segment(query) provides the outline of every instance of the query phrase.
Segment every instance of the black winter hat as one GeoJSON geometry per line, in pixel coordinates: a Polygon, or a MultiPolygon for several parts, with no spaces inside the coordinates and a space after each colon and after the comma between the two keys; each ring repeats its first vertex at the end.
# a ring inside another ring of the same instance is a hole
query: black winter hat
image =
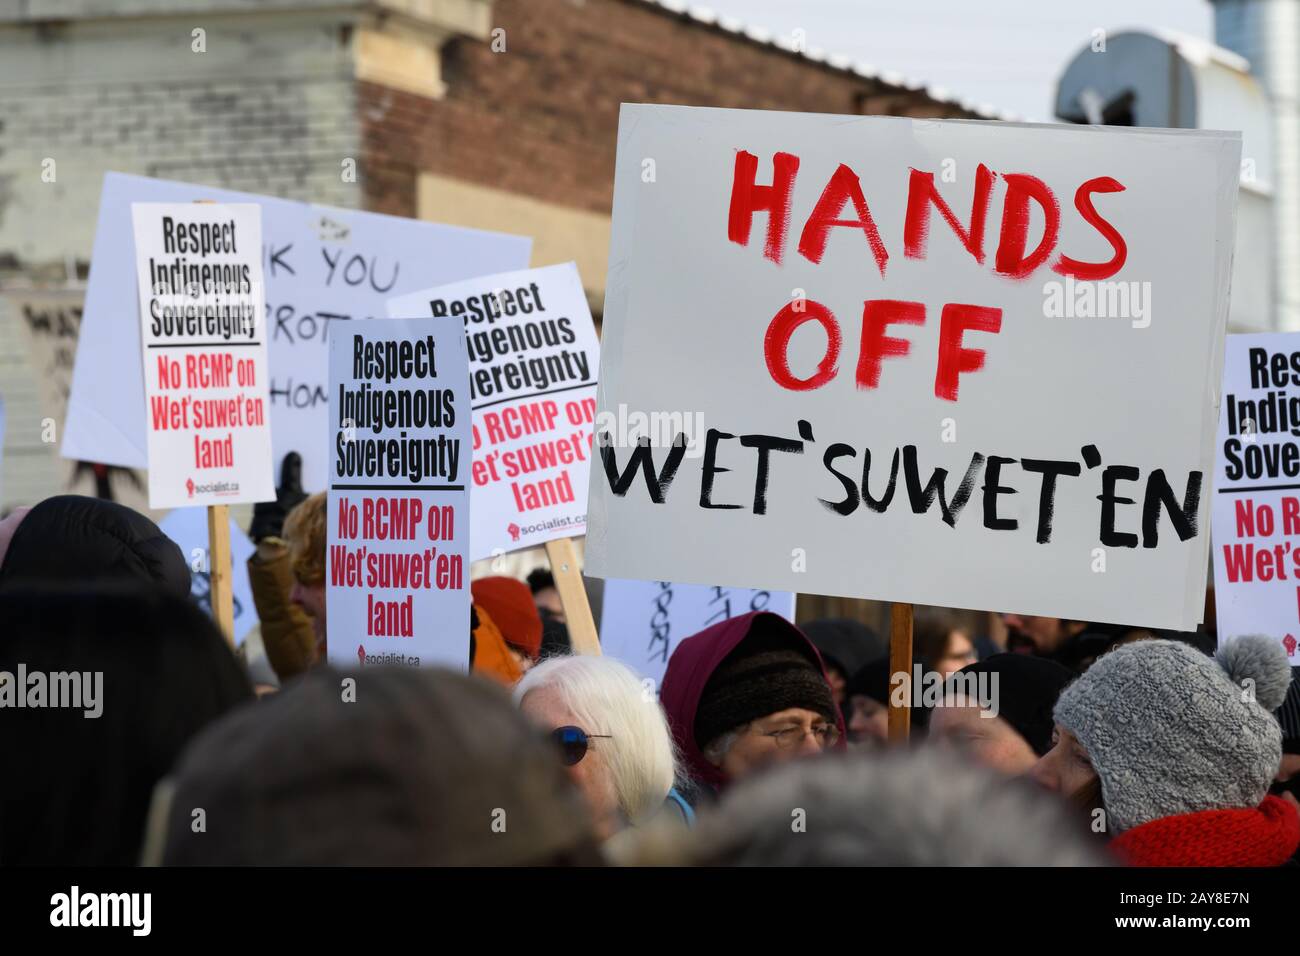
{"type": "Polygon", "coordinates": [[[1050,750],[1054,724],[1053,709],[1062,690],[1076,677],[1069,669],[1051,659],[1019,653],[1004,653],[991,656],[961,669],[958,674],[998,674],[997,702],[998,716],[1007,721],[1030,745],[1040,757],[1050,750]]]}
{"type": "Polygon", "coordinates": [[[829,687],[818,665],[804,642],[798,641],[785,630],[763,626],[761,616],[751,631],[722,662],[709,678],[702,693],[695,717],[694,732],[697,744],[702,748],[721,735],[770,714],[796,707],[816,712],[832,722],[837,720],[837,710],[829,687]]]}
{"type": "Polygon", "coordinates": [[[852,619],[820,619],[801,624],[800,628],[818,650],[827,666],[836,666],[847,679],[876,657],[888,653],[888,645],[876,632],[860,622],[852,619]]]}
{"type": "Polygon", "coordinates": [[[32,508],[20,523],[0,566],[0,588],[18,581],[51,583],[126,580],[153,587],[180,598],[188,598],[192,584],[191,572],[178,546],[147,517],[121,504],[101,499],[75,495],[49,497],[32,508]]]}
{"type": "Polygon", "coordinates": [[[887,653],[866,664],[853,674],[847,683],[846,694],[851,697],[857,695],[868,697],[888,707],[890,692],[890,659],[887,653]]]}

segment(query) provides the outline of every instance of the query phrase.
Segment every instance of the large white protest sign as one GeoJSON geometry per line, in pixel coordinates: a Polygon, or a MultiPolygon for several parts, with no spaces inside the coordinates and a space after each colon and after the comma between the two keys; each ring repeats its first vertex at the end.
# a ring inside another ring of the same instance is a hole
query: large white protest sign
{"type": "Polygon", "coordinates": [[[270,381],[272,444],[276,468],[287,452],[298,451],[303,458],[303,483],[308,492],[325,488],[329,453],[318,437],[327,434],[328,334],[346,320],[385,317],[384,302],[391,296],[477,275],[527,267],[531,239],[182,183],[109,172],[105,177],[62,451],[66,458],[132,467],[147,465],[144,389],[128,384],[143,381],[130,205],[134,202],[253,202],[261,207],[270,381]]]}
{"type": "Polygon", "coordinates": [[[611,579],[606,582],[603,595],[600,635],[602,653],[624,662],[641,676],[661,683],[669,657],[683,639],[722,621],[754,611],[769,611],[793,621],[795,598],[792,593],[738,588],[714,587],[658,581],[611,579]]]}
{"type": "Polygon", "coordinates": [[[470,393],[473,406],[473,511],[470,556],[476,560],[584,533],[599,351],[592,318],[575,263],[488,276],[426,290],[388,301],[390,316],[429,315],[450,316],[463,322],[470,363],[470,393]]]}
{"type": "Polygon", "coordinates": [[[356,323],[337,329],[330,342],[330,478],[327,507],[329,659],[340,666],[390,664],[468,669],[470,628],[468,471],[470,467],[471,422],[464,331],[459,319],[433,318],[356,323]]]}
{"type": "Polygon", "coordinates": [[[142,204],[132,204],[140,310],[149,469],[149,501],[152,508],[267,501],[275,497],[272,465],[261,252],[260,208],[252,204],[142,204]]]}
{"type": "Polygon", "coordinates": [[[1295,667],[1300,665],[1300,535],[1300,334],[1228,335],[1224,362],[1223,399],[1219,423],[1212,512],[1217,630],[1220,641],[1247,634],[1263,634],[1280,640],[1295,667]]]}
{"type": "Polygon", "coordinates": [[[1181,628],[1199,624],[1208,562],[1205,528],[1241,146],[1236,133],[1109,129],[624,105],[620,123],[609,275],[603,329],[598,420],[619,414],[699,416],[706,429],[699,456],[654,440],[634,447],[596,428],[597,456],[588,513],[588,574],[755,587],[1181,628]]]}
{"type": "MultiPolygon", "coordinates": [[[[202,508],[180,508],[170,511],[159,523],[159,529],[180,548],[190,566],[192,579],[191,598],[207,613],[211,614],[211,568],[207,511],[202,508]]],[[[241,644],[258,619],[246,564],[256,549],[248,537],[232,518],[230,522],[232,617],[232,637],[237,646],[241,644]]]]}

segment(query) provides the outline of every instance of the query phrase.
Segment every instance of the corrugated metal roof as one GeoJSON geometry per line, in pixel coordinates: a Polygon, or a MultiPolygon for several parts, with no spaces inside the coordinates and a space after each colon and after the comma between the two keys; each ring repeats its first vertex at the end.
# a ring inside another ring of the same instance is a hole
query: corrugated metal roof
{"type": "Polygon", "coordinates": [[[920,92],[936,102],[951,105],[966,112],[986,119],[1020,121],[1022,117],[987,104],[977,104],[958,98],[942,87],[909,78],[895,71],[878,69],[870,64],[839,54],[828,53],[820,48],[803,49],[788,37],[774,35],[768,31],[746,25],[733,18],[719,16],[709,9],[674,0],[635,0],[635,1],[725,32],[757,44],[774,48],[833,70],[850,74],[912,92],[920,92]]]}

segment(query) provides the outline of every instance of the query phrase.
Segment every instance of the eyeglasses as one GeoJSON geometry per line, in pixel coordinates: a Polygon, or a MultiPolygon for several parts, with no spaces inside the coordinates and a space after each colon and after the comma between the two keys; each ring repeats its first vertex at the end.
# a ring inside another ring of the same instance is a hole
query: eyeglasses
{"type": "Polygon", "coordinates": [[[588,751],[590,740],[595,738],[606,739],[612,739],[612,735],[589,734],[579,727],[573,726],[563,726],[552,731],[552,736],[561,749],[562,761],[565,766],[574,766],[584,759],[588,751]]]}
{"type": "Polygon", "coordinates": [[[784,728],[780,730],[760,733],[773,739],[778,748],[785,749],[798,745],[809,734],[815,737],[823,748],[833,747],[838,742],[840,735],[839,728],[831,724],[819,724],[807,729],[800,726],[784,728]]]}

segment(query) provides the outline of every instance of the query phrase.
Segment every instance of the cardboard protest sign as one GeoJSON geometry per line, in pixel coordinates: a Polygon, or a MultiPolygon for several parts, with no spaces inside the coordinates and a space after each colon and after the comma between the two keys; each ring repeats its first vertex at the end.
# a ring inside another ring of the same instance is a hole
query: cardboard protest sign
{"type": "Polygon", "coordinates": [[[365,322],[339,327],[330,342],[330,479],[328,497],[327,611],[329,624],[329,659],[340,666],[390,664],[468,669],[470,628],[468,471],[470,466],[471,423],[464,333],[460,320],[440,318],[365,322]]]}
{"type": "Polygon", "coordinates": [[[1200,621],[1208,559],[1205,525],[1240,158],[1238,134],[940,121],[624,105],[620,126],[596,434],[599,457],[589,503],[586,569],[593,575],[765,588],[1193,629],[1200,621]],[[702,422],[704,434],[693,442],[679,426],[656,435],[654,420],[702,422]],[[634,416],[650,428],[601,427],[634,416]]]}
{"type": "MultiPolygon", "coordinates": [[[[207,515],[203,508],[179,508],[171,511],[159,523],[159,527],[181,550],[190,566],[192,577],[191,598],[206,612],[211,614],[211,562],[209,554],[207,515]]],[[[235,521],[229,519],[232,565],[233,624],[232,636],[235,644],[240,646],[258,620],[247,569],[247,562],[256,548],[235,521]]]]}
{"type": "Polygon", "coordinates": [[[425,290],[388,301],[389,315],[447,315],[462,321],[470,362],[470,395],[473,406],[473,522],[471,532],[471,557],[476,560],[584,533],[599,351],[592,318],[575,263],[566,264],[488,276],[425,290]]]}
{"type": "Polygon", "coordinates": [[[1300,513],[1300,334],[1228,335],[1225,350],[1222,405],[1218,428],[1212,518],[1217,631],[1220,641],[1247,634],[1263,634],[1280,640],[1295,667],[1300,663],[1300,513]]]}
{"type": "Polygon", "coordinates": [[[123,384],[142,380],[130,208],[131,202],[252,202],[261,207],[270,381],[272,448],[276,468],[290,450],[302,455],[304,488],[311,492],[325,488],[329,456],[316,437],[327,433],[327,335],[345,321],[385,316],[384,302],[392,295],[481,274],[527,267],[531,239],[162,180],[109,172],[105,177],[62,452],[68,458],[132,467],[147,465],[145,393],[123,384]]]}
{"type": "Polygon", "coordinates": [[[795,598],[792,593],[738,588],[713,587],[657,581],[611,579],[605,583],[600,629],[602,652],[627,664],[640,676],[653,679],[657,687],[662,680],[669,658],[681,640],[719,622],[753,611],[771,611],[793,622],[795,598]]]}
{"type": "Polygon", "coordinates": [[[141,323],[149,469],[149,501],[152,508],[264,501],[275,498],[271,455],[259,207],[251,204],[148,204],[132,204],[141,323]]]}

